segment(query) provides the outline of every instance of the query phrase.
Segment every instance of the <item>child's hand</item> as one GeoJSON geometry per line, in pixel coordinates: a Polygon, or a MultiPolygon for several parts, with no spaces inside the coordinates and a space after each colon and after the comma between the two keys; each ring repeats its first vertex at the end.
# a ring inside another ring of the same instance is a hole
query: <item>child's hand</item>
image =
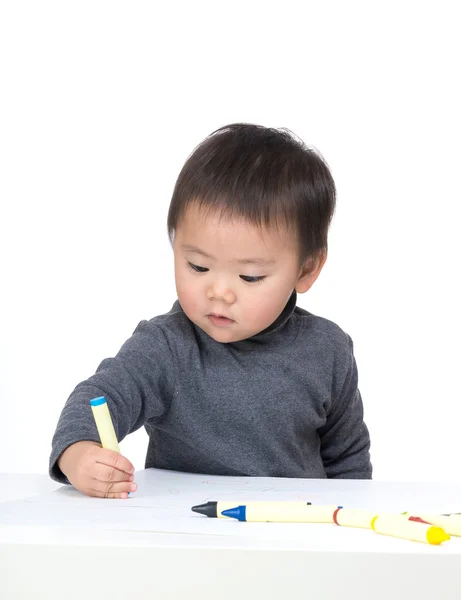
{"type": "Polygon", "coordinates": [[[137,486],[134,482],[134,467],[130,461],[120,454],[112,450],[102,448],[100,444],[92,441],[82,441],[73,444],[66,449],[58,460],[58,466],[75,488],[86,495],[105,498],[128,498],[128,493],[136,490],[137,486]]]}

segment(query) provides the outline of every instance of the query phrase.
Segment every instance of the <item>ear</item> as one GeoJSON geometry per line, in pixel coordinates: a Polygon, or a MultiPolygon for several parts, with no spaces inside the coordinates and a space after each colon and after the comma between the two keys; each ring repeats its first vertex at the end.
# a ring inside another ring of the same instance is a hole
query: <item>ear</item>
{"type": "Polygon", "coordinates": [[[314,256],[307,259],[302,266],[296,284],[295,289],[297,293],[305,293],[310,289],[318,277],[327,259],[327,253],[325,249],[314,256]]]}

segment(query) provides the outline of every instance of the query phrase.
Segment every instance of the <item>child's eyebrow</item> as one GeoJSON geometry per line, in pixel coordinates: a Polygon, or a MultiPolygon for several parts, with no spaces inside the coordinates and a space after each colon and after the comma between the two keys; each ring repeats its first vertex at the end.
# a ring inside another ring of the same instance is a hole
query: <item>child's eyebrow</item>
{"type": "MultiPolygon", "coordinates": [[[[262,266],[270,265],[275,263],[275,260],[259,258],[247,258],[245,259],[241,259],[236,261],[237,263],[242,264],[254,264],[262,266]]],[[[195,246],[191,245],[182,245],[183,250],[199,254],[203,256],[212,260],[216,260],[213,256],[205,252],[199,248],[195,246]]]]}

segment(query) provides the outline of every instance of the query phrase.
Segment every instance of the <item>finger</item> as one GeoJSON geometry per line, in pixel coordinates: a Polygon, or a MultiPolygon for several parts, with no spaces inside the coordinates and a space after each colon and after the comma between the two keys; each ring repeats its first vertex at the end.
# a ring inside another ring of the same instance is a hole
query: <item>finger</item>
{"type": "Polygon", "coordinates": [[[96,492],[102,497],[117,497],[117,495],[125,493],[128,495],[128,493],[135,492],[137,489],[137,484],[133,482],[120,482],[112,483],[108,482],[100,481],[93,479],[91,483],[91,489],[96,492]]]}
{"type": "Polygon", "coordinates": [[[127,458],[120,454],[112,450],[102,448],[94,447],[96,462],[97,462],[119,470],[124,471],[129,474],[133,474],[135,470],[134,466],[127,458]]]}
{"type": "Polygon", "coordinates": [[[91,469],[91,476],[100,481],[105,482],[113,482],[113,483],[122,481],[127,482],[131,482],[135,479],[133,474],[130,475],[124,471],[106,465],[101,463],[96,463],[91,469]]]}
{"type": "Polygon", "coordinates": [[[130,496],[127,492],[115,493],[106,493],[106,494],[100,491],[94,489],[90,489],[85,493],[88,495],[93,497],[97,497],[107,499],[126,499],[130,496]]]}

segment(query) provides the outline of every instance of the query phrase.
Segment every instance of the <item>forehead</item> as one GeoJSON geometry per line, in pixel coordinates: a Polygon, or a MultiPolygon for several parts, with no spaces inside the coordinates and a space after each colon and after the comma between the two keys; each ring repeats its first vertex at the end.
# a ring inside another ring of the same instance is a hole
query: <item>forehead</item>
{"type": "Polygon", "coordinates": [[[186,210],[178,225],[175,235],[175,245],[197,246],[207,252],[223,252],[236,255],[259,255],[265,258],[277,259],[280,254],[292,254],[298,252],[294,234],[285,227],[267,227],[255,225],[241,217],[235,216],[231,217],[222,212],[205,210],[196,204],[191,204],[186,210]]]}

